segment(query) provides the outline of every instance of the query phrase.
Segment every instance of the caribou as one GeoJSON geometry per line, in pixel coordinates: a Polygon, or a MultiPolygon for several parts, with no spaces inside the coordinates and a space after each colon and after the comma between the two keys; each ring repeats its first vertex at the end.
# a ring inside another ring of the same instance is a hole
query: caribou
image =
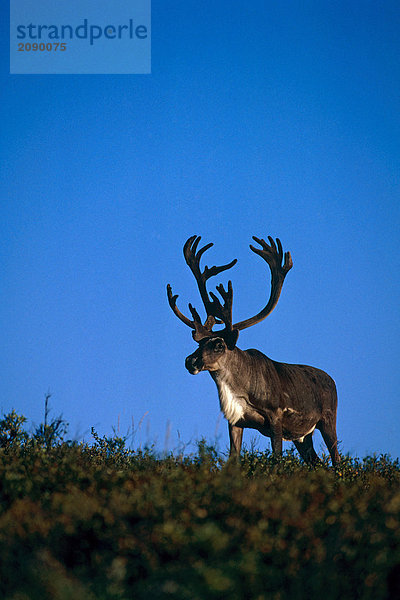
{"type": "Polygon", "coordinates": [[[176,303],[178,295],[173,295],[171,285],[167,285],[168,302],[175,315],[192,330],[193,339],[198,343],[198,348],[185,359],[186,369],[194,375],[207,370],[217,386],[221,410],[228,422],[230,443],[230,456],[240,455],[244,428],[251,428],[270,438],[273,454],[282,455],[282,440],[292,441],[305,462],[315,464],[321,461],[314,449],[312,437],[315,429],[319,430],[331,456],[333,465],[337,465],[340,459],[337,447],[336,421],[337,407],[337,395],[335,382],[327,373],[315,367],[277,362],[255,349],[240,350],[236,345],[239,332],[262,321],[271,313],[277,304],[285,278],[293,264],[290,252],[283,253],[281,241],[268,236],[269,244],[263,239],[253,236],[254,241],[261,247],[250,245],[250,249],[267,262],[271,273],[270,297],[264,308],[254,316],[233,324],[232,319],[233,291],[232,282],[228,282],[227,289],[220,283],[216,288],[222,301],[212,292],[207,291],[206,282],[212,277],[233,267],[237,263],[236,259],[225,265],[200,268],[201,256],[214,244],[208,244],[198,249],[201,236],[192,236],[186,242],[183,249],[185,261],[194,275],[207,316],[203,324],[196,309],[189,303],[191,319],[179,310],[176,303]],[[216,325],[224,328],[213,329],[216,325]]]}

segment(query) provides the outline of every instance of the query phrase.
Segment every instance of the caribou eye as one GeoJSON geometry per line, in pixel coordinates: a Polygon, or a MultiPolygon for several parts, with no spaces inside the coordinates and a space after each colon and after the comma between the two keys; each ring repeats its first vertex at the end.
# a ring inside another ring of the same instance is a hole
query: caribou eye
{"type": "Polygon", "coordinates": [[[214,343],[214,347],[213,348],[214,352],[220,353],[224,352],[225,347],[222,341],[219,340],[214,343]]]}

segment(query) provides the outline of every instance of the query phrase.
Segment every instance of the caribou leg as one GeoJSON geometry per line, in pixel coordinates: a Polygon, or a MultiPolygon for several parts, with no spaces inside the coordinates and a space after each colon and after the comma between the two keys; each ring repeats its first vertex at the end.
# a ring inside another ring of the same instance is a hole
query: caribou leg
{"type": "Polygon", "coordinates": [[[232,425],[229,422],[230,451],[230,456],[239,456],[241,449],[243,433],[243,428],[232,425]]]}
{"type": "Polygon", "coordinates": [[[300,455],[307,464],[311,464],[315,465],[321,462],[318,456],[313,447],[312,433],[310,433],[304,437],[302,441],[298,440],[294,440],[294,444],[300,455]]]}
{"type": "Polygon", "coordinates": [[[330,420],[322,420],[317,426],[320,431],[326,445],[331,456],[333,466],[336,466],[340,461],[340,456],[337,447],[338,442],[337,437],[335,419],[330,420]]]}
{"type": "Polygon", "coordinates": [[[280,457],[282,454],[282,425],[279,423],[273,423],[272,426],[271,444],[273,453],[276,457],[280,457]]]}

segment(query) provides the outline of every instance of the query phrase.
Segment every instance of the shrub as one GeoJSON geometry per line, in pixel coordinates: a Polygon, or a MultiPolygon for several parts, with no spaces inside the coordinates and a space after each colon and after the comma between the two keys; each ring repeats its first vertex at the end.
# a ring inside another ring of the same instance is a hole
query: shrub
{"type": "Polygon", "coordinates": [[[11,412],[3,416],[3,417],[0,421],[0,448],[7,450],[13,448],[17,449],[24,445],[28,439],[28,434],[22,427],[26,420],[24,416],[17,415],[14,409],[11,412]]]}

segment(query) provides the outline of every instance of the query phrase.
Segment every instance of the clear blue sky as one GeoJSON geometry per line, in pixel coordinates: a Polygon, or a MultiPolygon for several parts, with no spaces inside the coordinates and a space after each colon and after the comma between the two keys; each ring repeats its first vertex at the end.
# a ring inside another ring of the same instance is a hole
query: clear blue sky
{"type": "MultiPolygon", "coordinates": [[[[335,378],[339,394],[338,431],[342,451],[362,456],[374,452],[400,456],[399,308],[400,4],[392,1],[300,2],[152,1],[152,75],[105,75],[35,76],[9,75],[8,16],[2,2],[1,103],[1,285],[0,410],[15,409],[37,425],[42,418],[44,392],[52,391],[52,415],[63,413],[73,436],[90,440],[91,425],[104,435],[117,425],[124,434],[133,421],[137,431],[135,444],[155,441],[160,449],[178,446],[178,431],[183,444],[204,436],[227,448],[227,424],[220,416],[216,387],[208,374],[188,375],[183,360],[195,347],[189,331],[172,313],[166,301],[165,284],[170,281],[184,309],[188,301],[201,308],[193,278],[183,260],[182,245],[194,233],[215,244],[204,262],[220,264],[238,258],[238,264],[232,271],[235,321],[248,317],[264,305],[268,280],[264,263],[247,248],[252,236],[279,236],[294,261],[277,308],[266,321],[240,334],[239,348],[257,347],[275,360],[317,365],[335,378]]],[[[244,433],[247,444],[255,436],[262,447],[269,447],[269,440],[250,430],[244,433]]],[[[315,446],[320,452],[324,444],[316,432],[315,446]]]]}

